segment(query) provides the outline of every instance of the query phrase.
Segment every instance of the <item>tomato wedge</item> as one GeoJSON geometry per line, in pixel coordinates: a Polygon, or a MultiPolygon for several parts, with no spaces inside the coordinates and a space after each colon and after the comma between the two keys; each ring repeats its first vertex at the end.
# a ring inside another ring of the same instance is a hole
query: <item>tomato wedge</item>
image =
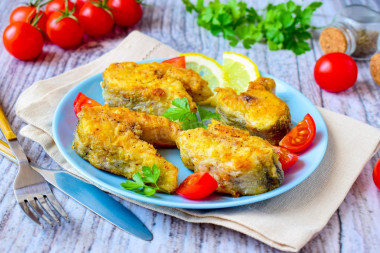
{"type": "Polygon", "coordinates": [[[279,155],[279,160],[282,165],[282,168],[284,171],[289,168],[296,163],[299,157],[300,156],[296,154],[291,152],[285,148],[284,148],[277,146],[272,146],[273,150],[279,155]]]}
{"type": "Polygon", "coordinates": [[[299,122],[284,138],[280,141],[279,146],[280,146],[287,149],[292,152],[299,152],[305,149],[310,145],[314,138],[316,134],[316,128],[315,123],[313,119],[310,114],[307,114],[302,121],[299,122]]]}
{"type": "Polygon", "coordinates": [[[94,100],[90,98],[83,94],[84,93],[79,92],[77,96],[74,101],[73,106],[74,104],[74,111],[76,116],[78,117],[77,114],[81,111],[83,107],[88,106],[92,107],[95,106],[101,105],[101,104],[94,100]]]}
{"type": "Polygon", "coordinates": [[[373,172],[373,180],[378,189],[380,190],[380,159],[378,159],[374,167],[373,172]]]}
{"type": "Polygon", "coordinates": [[[186,68],[186,65],[185,56],[181,56],[173,58],[163,61],[163,63],[169,63],[178,68],[186,68]]]}
{"type": "Polygon", "coordinates": [[[195,200],[197,199],[201,199],[209,195],[217,189],[218,185],[217,181],[208,173],[206,172],[201,172],[197,173],[194,173],[188,176],[180,185],[176,191],[178,194],[186,198],[195,200]]]}

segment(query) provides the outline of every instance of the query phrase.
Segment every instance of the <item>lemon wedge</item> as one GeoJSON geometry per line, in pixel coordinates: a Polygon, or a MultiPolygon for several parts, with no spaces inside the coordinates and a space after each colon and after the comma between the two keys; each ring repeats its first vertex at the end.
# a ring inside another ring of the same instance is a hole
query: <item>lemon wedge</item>
{"type": "Polygon", "coordinates": [[[202,54],[198,53],[184,53],[179,56],[185,56],[186,68],[191,69],[200,74],[201,77],[208,82],[208,85],[214,94],[213,88],[217,87],[222,87],[224,82],[223,68],[217,61],[202,54]]]}
{"type": "Polygon", "coordinates": [[[256,64],[250,59],[244,55],[232,52],[224,52],[223,57],[223,65],[224,77],[225,81],[223,87],[230,87],[234,89],[239,93],[246,91],[249,85],[249,82],[257,79],[260,75],[256,64]]]}

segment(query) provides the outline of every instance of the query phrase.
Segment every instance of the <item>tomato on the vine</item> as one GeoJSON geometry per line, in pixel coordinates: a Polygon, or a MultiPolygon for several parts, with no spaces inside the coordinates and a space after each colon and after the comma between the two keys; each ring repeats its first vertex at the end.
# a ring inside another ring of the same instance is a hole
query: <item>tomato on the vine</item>
{"type": "Polygon", "coordinates": [[[330,54],[323,55],[317,62],[314,69],[314,74],[315,80],[320,87],[330,92],[336,92],[343,91],[353,86],[357,80],[358,70],[356,63],[350,56],[343,53],[328,53],[330,54]]]}
{"type": "Polygon", "coordinates": [[[14,22],[7,26],[3,34],[3,42],[5,47],[7,51],[15,57],[22,60],[29,60],[34,58],[38,56],[42,51],[43,46],[44,42],[43,37],[40,31],[35,27],[28,23],[17,21],[19,22],[14,22]]]}
{"type": "Polygon", "coordinates": [[[380,159],[378,159],[374,167],[373,172],[373,180],[378,189],[380,190],[380,159]]]}
{"type": "Polygon", "coordinates": [[[107,4],[110,8],[111,13],[112,12],[115,23],[120,26],[133,26],[138,23],[141,18],[143,13],[142,10],[141,5],[135,0],[108,0],[107,4]]]}
{"type": "Polygon", "coordinates": [[[55,12],[60,10],[61,11],[65,11],[65,2],[67,1],[68,9],[68,11],[72,11],[75,6],[75,4],[74,3],[70,1],[64,0],[54,0],[50,2],[46,5],[45,13],[49,16],[55,12]]]}
{"type": "Polygon", "coordinates": [[[314,138],[316,134],[316,128],[315,123],[313,119],[310,114],[306,114],[306,115],[303,120],[298,123],[280,142],[279,145],[280,146],[289,150],[290,151],[294,152],[298,152],[302,151],[308,147],[310,145],[314,138]]]}
{"type": "Polygon", "coordinates": [[[84,26],[85,33],[91,36],[98,37],[104,35],[109,32],[112,28],[114,24],[113,18],[111,13],[106,5],[107,1],[103,0],[98,2],[88,2],[84,4],[79,13],[79,22],[84,26]]]}
{"type": "Polygon", "coordinates": [[[73,47],[79,45],[82,40],[84,33],[83,27],[80,24],[76,17],[72,15],[72,10],[71,12],[63,13],[57,11],[51,14],[47,22],[47,35],[52,42],[63,48],[68,48],[73,47]]]}
{"type": "Polygon", "coordinates": [[[46,31],[46,26],[47,16],[44,11],[40,10],[36,13],[40,3],[39,1],[34,2],[36,3],[32,2],[29,3],[25,6],[20,6],[15,8],[12,12],[10,16],[10,23],[18,22],[19,21],[29,23],[33,23],[34,20],[38,19],[37,26],[40,29],[44,32],[46,31]]]}
{"type": "Polygon", "coordinates": [[[78,12],[78,14],[81,8],[82,8],[85,3],[90,2],[90,0],[76,0],[76,9],[78,12]]]}

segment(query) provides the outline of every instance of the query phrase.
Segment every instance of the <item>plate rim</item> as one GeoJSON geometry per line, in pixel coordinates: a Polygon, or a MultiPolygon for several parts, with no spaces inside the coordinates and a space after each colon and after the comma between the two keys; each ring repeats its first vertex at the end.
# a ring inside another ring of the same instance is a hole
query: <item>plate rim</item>
{"type": "MultiPolygon", "coordinates": [[[[53,139],[60,152],[73,168],[82,176],[96,186],[102,189],[105,189],[110,192],[127,198],[132,199],[149,204],[176,208],[193,209],[216,209],[241,206],[258,202],[278,196],[297,186],[308,178],[316,171],[325,156],[328,144],[328,133],[326,124],[321,114],[314,104],[305,96],[299,91],[289,84],[267,73],[260,71],[261,76],[270,77],[280,81],[293,93],[297,93],[303,97],[315,110],[320,119],[324,129],[320,129],[326,137],[321,139],[323,146],[322,154],[319,158],[315,166],[315,168],[302,175],[302,177],[289,184],[281,186],[271,191],[256,195],[234,198],[235,201],[210,203],[211,202],[203,203],[202,205],[202,200],[196,201],[186,200],[190,203],[181,202],[181,203],[150,197],[146,197],[121,188],[117,188],[106,183],[90,174],[88,174],[77,167],[80,167],[72,157],[67,154],[63,145],[59,138],[58,127],[57,127],[59,116],[58,114],[66,104],[65,101],[69,100],[73,92],[83,86],[91,79],[95,79],[102,75],[101,72],[90,76],[80,82],[70,89],[62,98],[59,102],[54,113],[52,123],[53,139]]],[[[137,61],[137,63],[153,62],[154,61],[160,62],[169,58],[155,58],[157,59],[152,59],[137,61]]],[[[157,196],[164,193],[156,193],[157,196]]]]}

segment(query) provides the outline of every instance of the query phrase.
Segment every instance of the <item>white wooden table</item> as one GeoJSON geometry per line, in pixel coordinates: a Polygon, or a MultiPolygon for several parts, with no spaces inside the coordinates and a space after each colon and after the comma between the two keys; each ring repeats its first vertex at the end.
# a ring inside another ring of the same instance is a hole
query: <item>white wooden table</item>
{"type": "MultiPolygon", "coordinates": [[[[278,251],[248,236],[219,226],[204,224],[191,224],[172,217],[157,213],[123,201],[123,204],[129,208],[144,222],[154,235],[154,241],[148,242],[138,239],[116,228],[55,189],[54,192],[69,214],[71,222],[55,228],[43,230],[30,221],[16,204],[12,187],[17,168],[5,158],[0,158],[0,170],[2,174],[0,186],[0,252],[209,252],[275,252],[278,251]]],[[[134,28],[183,52],[199,52],[220,60],[224,51],[233,51],[245,54],[255,61],[261,70],[269,73],[287,82],[299,90],[316,105],[344,114],[380,129],[380,87],[372,81],[367,62],[358,62],[359,72],[358,81],[354,87],[337,95],[323,91],[314,83],[313,68],[316,61],[322,54],[316,39],[311,42],[312,51],[297,57],[290,51],[269,51],[265,45],[256,45],[249,51],[240,46],[232,48],[221,38],[214,37],[207,31],[198,27],[195,20],[195,15],[186,13],[182,2],[178,0],[146,0],[143,20],[134,28]]],[[[345,200],[324,229],[301,250],[305,252],[380,252],[380,191],[376,189],[372,181],[372,168],[380,155],[376,154],[368,163],[348,194],[345,200]]],[[[25,124],[15,116],[14,105],[20,93],[36,81],[57,75],[93,60],[116,46],[131,30],[115,27],[113,32],[100,39],[86,38],[84,43],[76,50],[63,50],[52,44],[45,45],[43,54],[35,61],[24,62],[18,60],[7,54],[1,42],[0,59],[0,102],[16,132],[25,124]]],[[[335,12],[345,4],[354,3],[364,3],[380,11],[380,0],[335,0],[325,2],[314,19],[319,26],[330,22],[335,12]]],[[[21,143],[32,160],[43,167],[57,166],[46,154],[39,145],[21,137],[21,143]]],[[[11,10],[23,1],[0,1],[1,14],[0,19],[1,32],[5,29],[11,10]]],[[[249,1],[248,5],[262,8],[266,5],[266,1],[249,1]]]]}

